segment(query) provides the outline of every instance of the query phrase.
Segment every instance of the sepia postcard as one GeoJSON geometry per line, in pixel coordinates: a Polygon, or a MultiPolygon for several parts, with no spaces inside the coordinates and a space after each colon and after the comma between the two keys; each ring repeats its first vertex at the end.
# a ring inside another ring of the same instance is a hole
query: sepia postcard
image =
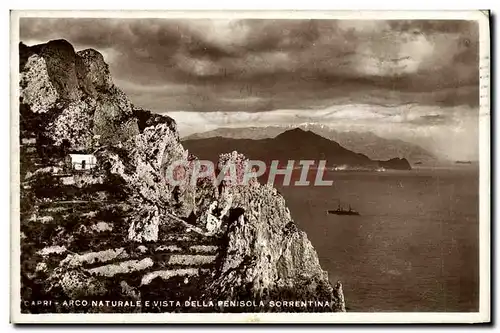
{"type": "Polygon", "coordinates": [[[488,11],[259,11],[11,11],[11,323],[486,323],[491,321],[490,225],[490,36],[488,11]]]}

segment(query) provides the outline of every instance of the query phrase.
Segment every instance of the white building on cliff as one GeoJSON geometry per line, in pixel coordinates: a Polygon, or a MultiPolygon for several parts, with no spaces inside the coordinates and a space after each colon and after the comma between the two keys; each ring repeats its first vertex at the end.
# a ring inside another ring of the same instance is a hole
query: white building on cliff
{"type": "Polygon", "coordinates": [[[89,170],[93,169],[96,165],[96,158],[93,154],[83,153],[70,153],[69,156],[70,161],[72,170],[81,171],[89,170]]]}

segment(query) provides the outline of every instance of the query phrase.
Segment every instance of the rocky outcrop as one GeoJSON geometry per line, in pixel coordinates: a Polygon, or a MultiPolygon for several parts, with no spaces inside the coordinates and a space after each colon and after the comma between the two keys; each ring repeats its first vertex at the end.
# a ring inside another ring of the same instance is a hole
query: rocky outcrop
{"type": "Polygon", "coordinates": [[[93,49],[87,49],[77,52],[77,60],[75,64],[78,69],[77,71],[79,86],[86,94],[97,97],[98,93],[108,91],[114,87],[110,74],[109,67],[104,60],[103,56],[97,51],[93,49]]]}
{"type": "Polygon", "coordinates": [[[20,74],[20,96],[22,102],[29,105],[33,113],[44,113],[54,107],[56,102],[59,98],[58,92],[50,80],[45,59],[37,54],[34,54],[28,58],[24,68],[23,69],[20,74]]]}
{"type": "MultiPolygon", "coordinates": [[[[108,66],[100,53],[92,49],[87,49],[76,53],[72,45],[64,40],[55,40],[47,43],[28,47],[24,44],[20,44],[20,101],[30,112],[22,118],[35,117],[39,118],[38,135],[42,135],[56,145],[60,145],[66,141],[70,143],[70,148],[79,149],[92,149],[98,145],[116,145],[129,139],[139,133],[136,119],[133,115],[133,106],[125,94],[113,84],[108,66]]],[[[32,130],[25,123],[21,120],[22,130],[32,130]]]]}
{"type": "MultiPolygon", "coordinates": [[[[283,197],[271,185],[262,185],[254,178],[244,185],[226,178],[219,186],[210,175],[200,179],[191,177],[197,170],[197,158],[189,153],[180,142],[175,123],[171,118],[157,115],[133,106],[124,94],[112,82],[107,64],[96,50],[86,50],[75,53],[70,44],[64,41],[56,41],[32,47],[21,46],[21,108],[25,123],[52,140],[51,144],[60,145],[68,141],[72,147],[93,148],[99,162],[92,180],[80,186],[72,186],[50,180],[50,173],[44,172],[42,177],[30,177],[53,182],[54,190],[49,193],[39,191],[30,197],[31,202],[22,207],[34,207],[23,225],[23,253],[27,254],[28,244],[39,244],[33,256],[26,259],[26,271],[23,275],[24,286],[35,282],[41,284],[45,296],[56,292],[63,297],[146,299],[225,301],[251,300],[264,303],[247,311],[285,311],[289,309],[270,309],[267,304],[273,300],[321,301],[321,305],[310,303],[296,311],[345,311],[341,284],[332,286],[321,266],[317,255],[305,233],[296,227],[283,197]],[[80,205],[67,206],[67,193],[75,200],[84,192],[87,199],[80,205]],[[94,188],[105,198],[112,197],[115,202],[105,204],[107,211],[100,211],[101,196],[93,193],[94,188]],[[41,235],[50,236],[41,243],[41,235]]],[[[220,156],[216,174],[223,174],[233,166],[239,181],[249,161],[242,155],[234,152],[220,156]]],[[[217,305],[205,311],[243,311],[217,305]]],[[[162,311],[200,311],[200,309],[170,308],[162,311]]],[[[29,187],[38,188],[33,179],[29,187]]]]}
{"type": "MultiPolygon", "coordinates": [[[[135,136],[133,141],[129,143],[130,150],[108,148],[97,153],[99,159],[108,165],[106,172],[119,175],[126,181],[131,193],[129,201],[134,209],[131,218],[128,238],[137,242],[158,240],[158,230],[160,222],[167,217],[164,212],[174,210],[173,188],[165,178],[164,166],[175,161],[187,160],[188,153],[183,148],[179,141],[177,136],[166,123],[161,123],[154,126],[148,127],[142,133],[135,136]]],[[[182,192],[183,197],[187,196],[182,192]]]]}
{"type": "Polygon", "coordinates": [[[178,134],[176,123],[172,118],[158,114],[153,113],[147,110],[142,109],[134,106],[133,111],[134,116],[137,118],[139,130],[141,133],[148,127],[154,126],[161,123],[166,123],[173,133],[178,134]]]}
{"type": "Polygon", "coordinates": [[[410,170],[412,169],[410,164],[406,158],[392,158],[392,159],[385,161],[378,161],[380,167],[387,169],[402,170],[410,170]]]}
{"type": "MultiPolygon", "coordinates": [[[[304,232],[299,230],[294,223],[283,197],[271,185],[262,185],[253,178],[248,185],[236,185],[223,183],[221,196],[220,211],[228,213],[222,214],[223,242],[224,250],[221,255],[215,278],[210,287],[211,295],[220,299],[251,299],[269,301],[275,299],[325,301],[329,302],[328,311],[345,311],[341,291],[331,286],[326,272],[322,270],[316,252],[304,232]]],[[[221,156],[219,165],[234,164],[236,170],[245,170],[247,161],[243,155],[235,152],[221,156]]],[[[312,306],[309,311],[325,310],[325,307],[319,308],[312,306]]]]}

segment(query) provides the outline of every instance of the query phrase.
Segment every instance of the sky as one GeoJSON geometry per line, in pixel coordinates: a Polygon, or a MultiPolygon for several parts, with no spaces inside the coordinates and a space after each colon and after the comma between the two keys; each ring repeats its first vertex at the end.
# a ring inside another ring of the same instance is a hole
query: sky
{"type": "Polygon", "coordinates": [[[168,114],[175,118],[182,136],[223,126],[233,127],[301,124],[305,122],[325,124],[337,130],[371,131],[380,136],[401,139],[419,144],[432,152],[449,159],[478,159],[479,75],[479,28],[475,21],[383,20],[293,20],[125,19],[69,18],[21,18],[20,23],[20,40],[29,45],[65,38],[77,49],[94,48],[102,53],[109,65],[115,83],[128,94],[134,104],[158,113],[168,114]]]}

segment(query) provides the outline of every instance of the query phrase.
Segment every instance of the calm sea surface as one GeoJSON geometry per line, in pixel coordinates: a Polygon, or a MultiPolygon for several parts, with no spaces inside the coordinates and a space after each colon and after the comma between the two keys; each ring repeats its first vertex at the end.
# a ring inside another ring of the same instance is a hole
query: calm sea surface
{"type": "Polygon", "coordinates": [[[332,187],[277,187],[286,199],[293,217],[302,230],[306,231],[310,240],[317,250],[322,267],[328,271],[332,283],[340,279],[343,283],[347,306],[352,311],[478,311],[479,264],[478,169],[454,169],[398,171],[384,172],[331,172],[324,178],[335,180],[332,187]],[[362,216],[347,216],[327,215],[325,210],[337,208],[339,198],[344,205],[351,204],[362,216]]]}

